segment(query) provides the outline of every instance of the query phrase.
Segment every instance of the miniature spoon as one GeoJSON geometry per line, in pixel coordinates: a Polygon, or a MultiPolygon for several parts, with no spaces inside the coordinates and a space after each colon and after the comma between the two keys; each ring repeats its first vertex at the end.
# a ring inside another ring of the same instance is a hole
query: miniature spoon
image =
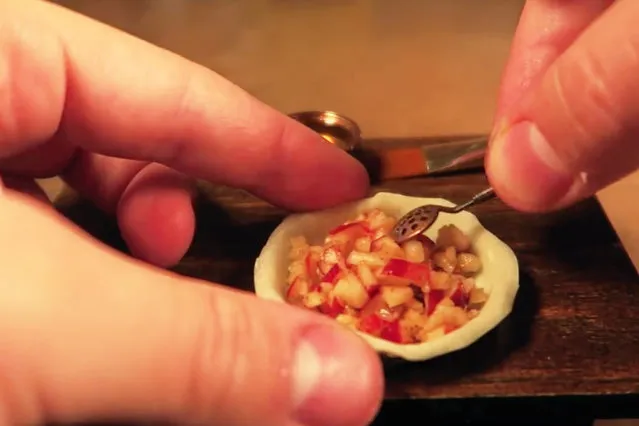
{"type": "Polygon", "coordinates": [[[437,205],[427,205],[421,206],[410,211],[401,217],[391,232],[391,236],[397,243],[401,243],[410,239],[426,231],[436,220],[440,212],[449,213],[458,213],[474,205],[494,198],[496,195],[492,187],[489,187],[474,196],[466,202],[453,207],[449,207],[437,205]]]}

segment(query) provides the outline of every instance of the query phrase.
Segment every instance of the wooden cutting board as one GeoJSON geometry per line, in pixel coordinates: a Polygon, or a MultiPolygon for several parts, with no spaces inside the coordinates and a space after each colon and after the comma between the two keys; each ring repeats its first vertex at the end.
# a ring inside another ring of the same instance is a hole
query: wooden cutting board
{"type": "MultiPolygon", "coordinates": [[[[429,422],[488,419],[495,425],[501,420],[515,424],[557,418],[562,425],[611,417],[639,417],[639,277],[594,197],[564,211],[543,215],[522,214],[512,210],[496,199],[473,209],[483,225],[512,247],[520,261],[521,285],[513,312],[499,327],[468,349],[427,362],[389,366],[387,372],[386,403],[376,424],[394,424],[397,413],[410,413],[429,422]]],[[[184,259],[175,269],[179,273],[252,291],[253,263],[266,240],[285,213],[241,191],[204,185],[197,206],[197,230],[194,244],[184,259]]],[[[442,197],[454,202],[463,201],[488,185],[482,173],[399,180],[375,187],[374,191],[390,191],[415,196],[442,197]]],[[[99,238],[124,251],[114,220],[105,217],[86,203],[77,201],[60,205],[61,210],[99,238]]]]}

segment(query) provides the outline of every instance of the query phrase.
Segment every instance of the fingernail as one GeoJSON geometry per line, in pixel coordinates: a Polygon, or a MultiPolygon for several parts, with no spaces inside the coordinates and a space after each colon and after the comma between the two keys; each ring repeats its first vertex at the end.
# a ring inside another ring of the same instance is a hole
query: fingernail
{"type": "Polygon", "coordinates": [[[292,395],[294,410],[294,420],[307,426],[367,425],[372,421],[380,405],[383,394],[383,374],[380,360],[373,350],[360,338],[352,332],[329,326],[314,326],[303,333],[295,354],[292,372],[292,395]]]}
{"type": "Polygon", "coordinates": [[[493,145],[495,141],[499,139],[508,129],[508,122],[507,120],[502,118],[496,122],[489,139],[489,147],[493,145]]]}
{"type": "Polygon", "coordinates": [[[532,122],[524,121],[496,133],[489,152],[488,166],[492,181],[498,192],[502,192],[515,207],[529,211],[536,211],[550,209],[562,200],[573,185],[574,177],[565,170],[559,158],[537,126],[532,122]]]}

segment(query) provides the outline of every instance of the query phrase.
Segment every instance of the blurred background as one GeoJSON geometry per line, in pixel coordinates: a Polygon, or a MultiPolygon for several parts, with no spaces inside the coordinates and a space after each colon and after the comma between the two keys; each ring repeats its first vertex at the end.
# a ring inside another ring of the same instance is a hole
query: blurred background
{"type": "Polygon", "coordinates": [[[366,136],[420,136],[442,133],[489,132],[499,79],[523,2],[519,0],[393,0],[210,0],[65,0],[58,3],[122,29],[209,67],[280,110],[287,113],[307,109],[333,109],[350,116],[359,122],[366,136]]]}

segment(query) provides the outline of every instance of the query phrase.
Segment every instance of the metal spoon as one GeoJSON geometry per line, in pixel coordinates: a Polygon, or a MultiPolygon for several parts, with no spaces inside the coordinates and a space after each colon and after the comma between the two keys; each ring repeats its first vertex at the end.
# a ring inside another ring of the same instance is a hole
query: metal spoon
{"type": "Polygon", "coordinates": [[[425,205],[414,209],[401,217],[391,232],[391,236],[397,243],[401,243],[410,239],[426,231],[436,220],[440,212],[451,213],[458,213],[474,205],[494,198],[496,195],[492,186],[476,195],[466,202],[453,207],[449,207],[437,205],[425,205]]]}

